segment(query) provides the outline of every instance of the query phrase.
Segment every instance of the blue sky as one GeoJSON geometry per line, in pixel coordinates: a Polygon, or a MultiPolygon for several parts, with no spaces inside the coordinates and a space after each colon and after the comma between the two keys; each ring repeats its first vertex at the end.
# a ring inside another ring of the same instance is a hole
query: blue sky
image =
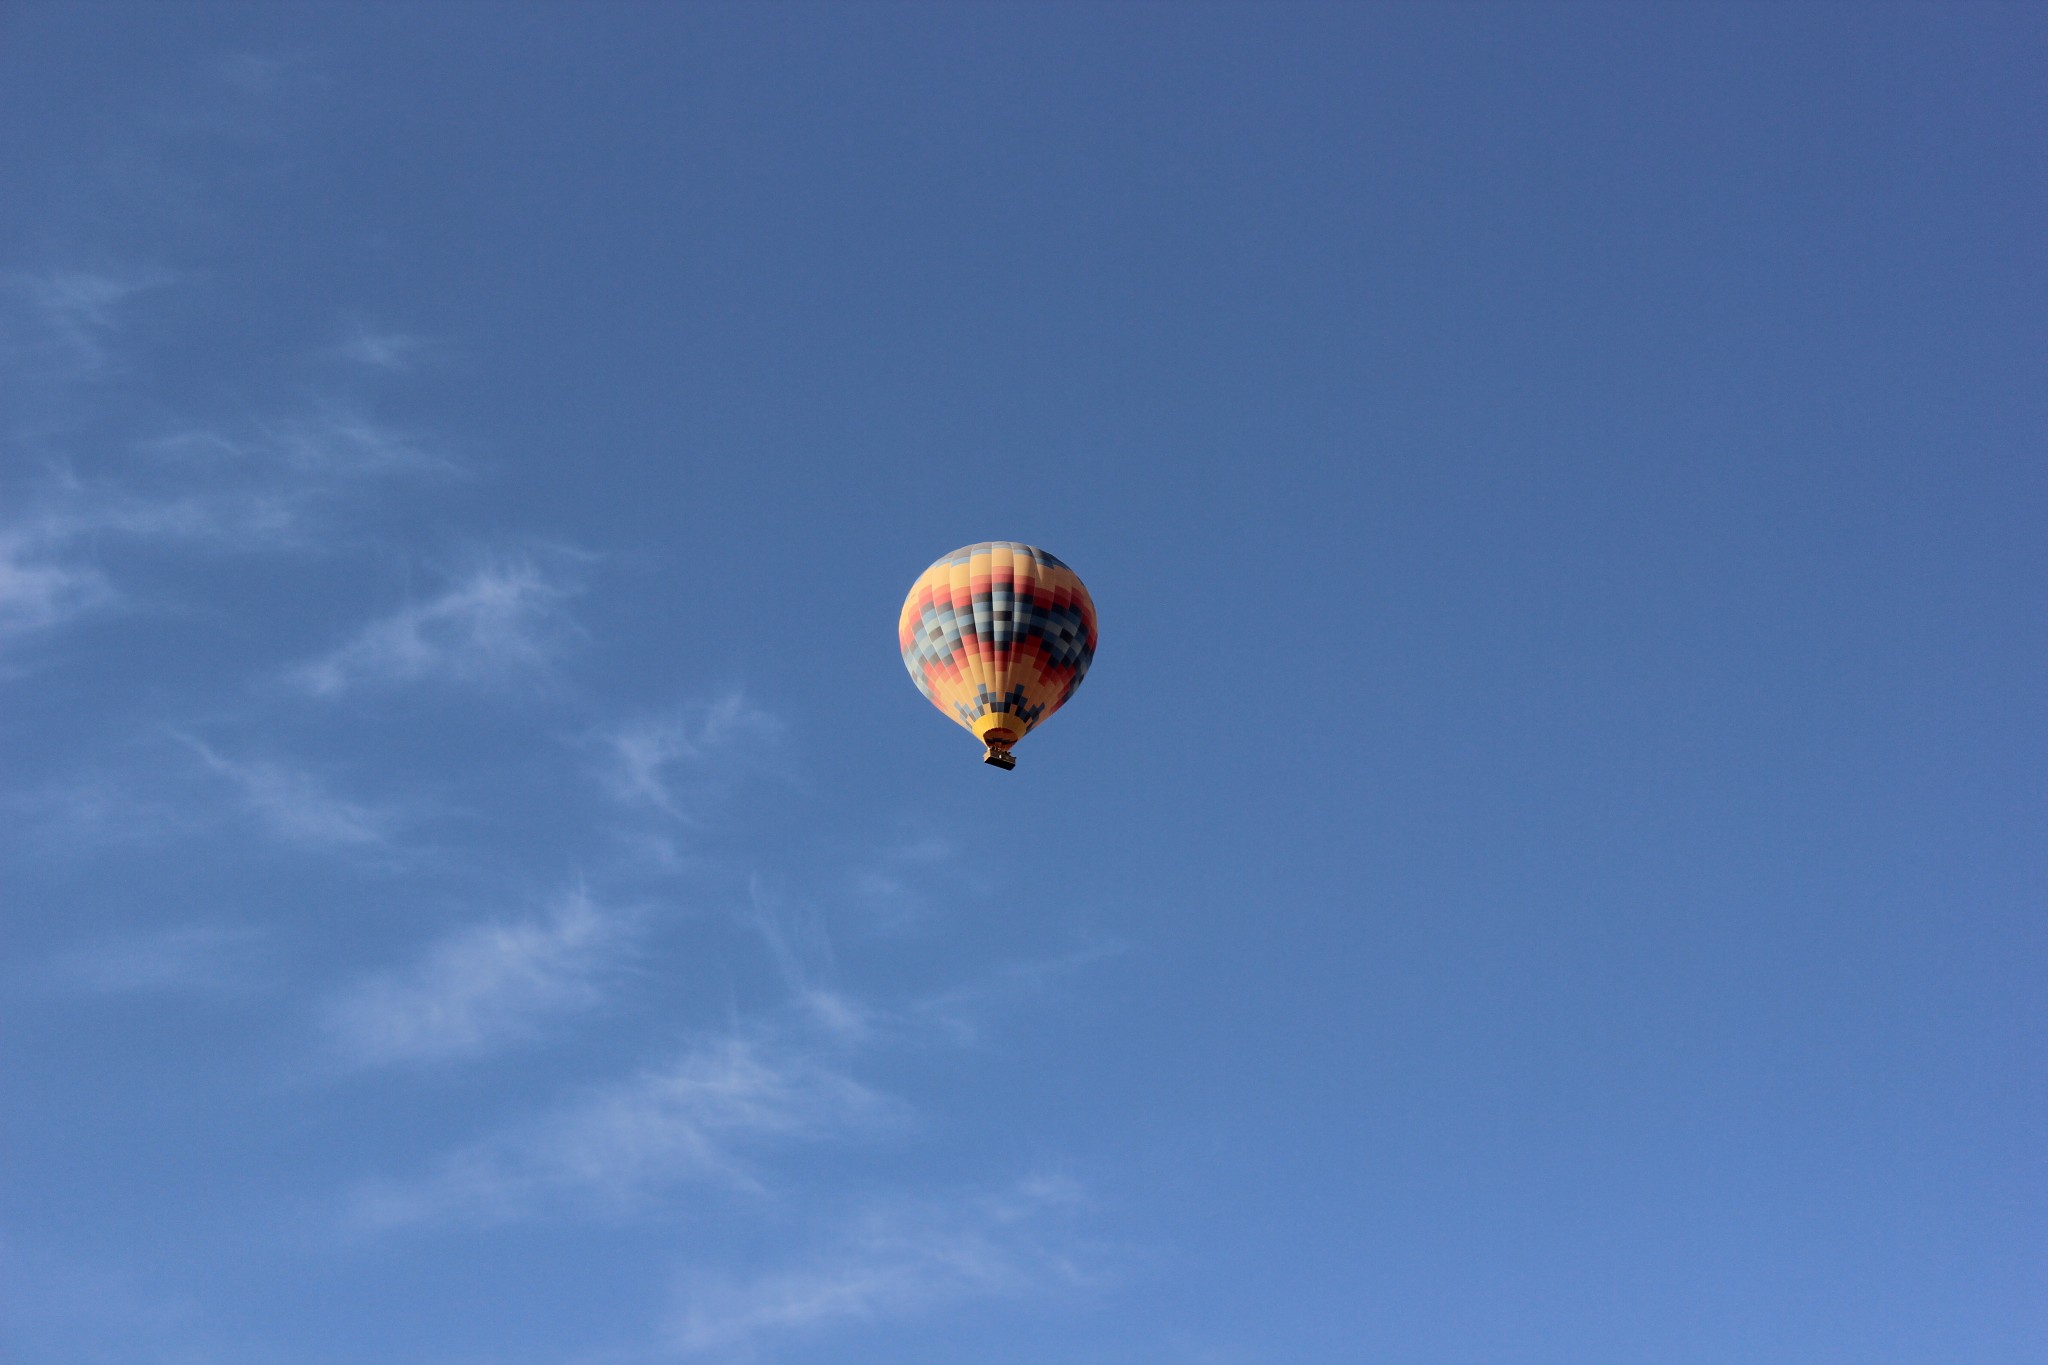
{"type": "Polygon", "coordinates": [[[712,1362],[1172,1365],[2029,1362],[2048,1356],[2043,655],[2048,25],[2036,6],[565,6],[10,5],[0,16],[0,897],[6,928],[0,1348],[26,1365],[623,1365],[712,1362]],[[901,594],[939,553],[982,538],[1038,543],[1075,566],[1100,606],[1102,648],[1078,697],[1000,773],[910,685],[892,638],[901,594]]]}

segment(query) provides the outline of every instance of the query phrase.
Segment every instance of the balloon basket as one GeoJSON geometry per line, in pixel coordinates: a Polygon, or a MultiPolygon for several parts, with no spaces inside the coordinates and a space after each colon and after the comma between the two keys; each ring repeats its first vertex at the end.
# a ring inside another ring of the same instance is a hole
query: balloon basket
{"type": "Polygon", "coordinates": [[[983,762],[1006,771],[1015,769],[1016,760],[1007,746],[999,747],[990,744],[986,750],[983,762]]]}

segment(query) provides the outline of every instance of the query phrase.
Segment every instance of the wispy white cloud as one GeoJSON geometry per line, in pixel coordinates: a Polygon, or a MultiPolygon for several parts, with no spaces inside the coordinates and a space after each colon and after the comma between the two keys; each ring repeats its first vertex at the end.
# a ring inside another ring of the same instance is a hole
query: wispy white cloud
{"type": "Polygon", "coordinates": [[[531,557],[513,557],[478,566],[426,602],[414,603],[368,625],[331,653],[291,671],[293,681],[316,696],[333,697],[353,690],[434,681],[491,686],[544,672],[574,633],[563,609],[573,590],[559,574],[552,574],[531,557]]]}
{"type": "Polygon", "coordinates": [[[30,556],[68,572],[102,573],[81,563],[86,547],[105,548],[110,541],[131,545],[177,545],[209,550],[237,551],[287,547],[300,532],[301,495],[259,485],[213,488],[188,487],[147,491],[106,480],[87,481],[67,471],[54,472],[32,499],[33,503],[0,532],[22,558],[30,556]]]}
{"type": "Polygon", "coordinates": [[[913,872],[951,864],[957,855],[951,843],[938,835],[923,833],[906,836],[877,851],[875,855],[853,869],[851,880],[855,894],[864,898],[885,898],[902,895],[909,890],[908,879],[913,872]]]}
{"type": "Polygon", "coordinates": [[[781,740],[785,726],[775,717],[751,702],[736,690],[706,705],[679,707],[667,713],[631,721],[598,737],[605,761],[602,772],[605,789],[622,805],[656,811],[687,823],[697,803],[730,776],[734,763],[760,759],[781,740]]]}
{"type": "Polygon", "coordinates": [[[759,876],[750,879],[748,904],[744,916],[744,925],[760,939],[770,962],[792,1000],[814,1025],[848,1043],[864,1039],[870,1031],[871,1010],[839,989],[832,941],[822,916],[787,905],[768,891],[759,876]]]}
{"type": "Polygon", "coordinates": [[[1101,940],[1060,956],[1008,963],[977,978],[926,997],[903,1012],[902,1023],[910,1032],[944,1039],[958,1046],[972,1046],[981,1040],[989,1014],[1025,1001],[1040,1000],[1060,989],[1063,983],[1098,963],[1123,954],[1126,946],[1113,940],[1101,940]]]}
{"type": "Polygon", "coordinates": [[[350,1220],[362,1232],[455,1222],[503,1223],[562,1211],[629,1217],[678,1187],[695,1184],[745,1190],[762,1188],[749,1159],[770,1145],[848,1135],[887,1122],[895,1106],[812,1050],[781,1045],[769,1037],[734,1035],[699,1043],[669,1064],[579,1097],[552,1113],[454,1154],[423,1180],[374,1182],[356,1191],[350,1220]]]}
{"type": "Polygon", "coordinates": [[[263,937],[248,927],[213,924],[189,924],[160,929],[99,938],[62,952],[47,962],[46,984],[58,990],[97,995],[208,993],[238,990],[250,985],[263,937]]]}
{"type": "Polygon", "coordinates": [[[66,331],[85,328],[107,330],[114,325],[116,309],[123,301],[149,284],[148,279],[128,278],[77,270],[50,270],[34,275],[16,276],[16,283],[50,327],[66,331]]]}
{"type": "Polygon", "coordinates": [[[806,1263],[745,1280],[721,1273],[686,1278],[665,1341],[670,1352],[685,1358],[752,1359],[776,1339],[813,1335],[837,1325],[913,1316],[956,1301],[1042,1293],[1084,1285],[1096,1277],[1073,1252],[1064,1249],[1053,1223],[1084,1201],[1073,1182],[1057,1177],[1037,1177],[999,1195],[954,1204],[902,1203],[872,1209],[806,1263]]]}
{"type": "Polygon", "coordinates": [[[330,511],[351,487],[374,477],[451,471],[455,466],[412,437],[345,406],[330,406],[234,431],[194,426],[127,445],[96,463],[101,472],[88,475],[62,460],[45,459],[37,477],[17,485],[0,504],[0,640],[60,626],[95,609],[135,598],[106,566],[127,551],[146,550],[230,554],[326,550],[334,545],[330,511]]]}
{"type": "Polygon", "coordinates": [[[158,758],[144,763],[89,761],[52,782],[0,791],[0,809],[12,828],[26,835],[26,844],[41,854],[65,858],[100,853],[110,848],[146,846],[187,836],[211,823],[213,803],[172,798],[190,793],[168,793],[166,777],[192,776],[187,770],[169,771],[158,758]]]}
{"type": "Polygon", "coordinates": [[[153,729],[144,734],[110,742],[61,777],[42,785],[0,790],[0,812],[30,833],[29,846],[50,855],[79,856],[117,847],[139,847],[186,841],[225,829],[241,834],[252,825],[277,841],[297,848],[367,857],[382,865],[407,860],[397,838],[420,812],[417,806],[363,801],[336,792],[328,776],[304,763],[267,756],[236,755],[185,731],[153,729]]]}
{"type": "MultiPolygon", "coordinates": [[[[132,339],[128,318],[136,297],[172,282],[164,271],[120,268],[47,268],[0,274],[0,392],[9,395],[0,432],[10,458],[0,490],[0,636],[17,637],[52,628],[120,599],[148,601],[147,576],[122,558],[140,549],[231,553],[332,549],[336,512],[373,479],[454,473],[459,466],[424,439],[373,416],[339,386],[269,416],[201,417],[151,431],[141,424],[158,405],[133,402],[154,351],[132,339]]],[[[409,346],[396,334],[363,332],[353,350],[389,368],[409,346]]],[[[256,57],[229,65],[242,85],[275,85],[289,64],[256,57]]]]}
{"type": "Polygon", "coordinates": [[[101,543],[113,537],[144,544],[179,545],[196,549],[231,552],[291,548],[303,539],[304,494],[287,490],[254,487],[222,490],[175,491],[159,495],[103,489],[64,509],[46,513],[33,528],[48,545],[67,546],[89,538],[101,543]]]}
{"type": "Polygon", "coordinates": [[[245,145],[279,141],[331,86],[333,81],[308,57],[286,51],[244,52],[223,55],[210,63],[203,73],[208,79],[193,81],[180,90],[177,105],[159,113],[165,127],[245,145]]]}
{"type": "Polygon", "coordinates": [[[250,815],[279,839],[300,846],[333,849],[371,849],[388,845],[398,825],[398,816],[390,809],[367,805],[336,795],[312,772],[272,760],[229,758],[193,736],[178,736],[198,756],[205,769],[229,783],[250,815]]]}
{"type": "Polygon", "coordinates": [[[431,449],[421,437],[385,422],[344,400],[328,397],[299,412],[231,426],[198,424],[159,434],[139,444],[138,451],[158,469],[245,482],[254,479],[267,481],[276,491],[302,501],[333,492],[348,481],[393,474],[448,473],[457,467],[449,457],[431,449]]]}
{"type": "Polygon", "coordinates": [[[168,283],[168,277],[158,272],[123,272],[77,269],[51,269],[17,273],[0,280],[0,287],[15,305],[0,313],[0,351],[18,367],[43,380],[77,382],[101,377],[109,369],[113,341],[121,325],[123,308],[133,296],[168,283]]]}
{"type": "Polygon", "coordinates": [[[921,922],[939,906],[958,902],[963,892],[979,892],[983,879],[973,863],[962,857],[950,841],[924,830],[905,830],[895,839],[878,847],[850,865],[845,885],[851,904],[859,909],[871,930],[898,934],[921,922]]]}
{"type": "Polygon", "coordinates": [[[373,975],[348,988],[323,1011],[323,1025],[336,1050],[358,1065],[430,1062],[477,1056],[535,1036],[548,1019],[594,1007],[602,1000],[602,985],[631,944],[634,915],[601,905],[581,889],[564,895],[544,915],[469,927],[439,941],[409,967],[373,975]]]}
{"type": "Polygon", "coordinates": [[[0,534],[0,639],[54,626],[108,602],[114,594],[102,574],[90,565],[57,562],[41,557],[33,543],[17,535],[0,534]]]}
{"type": "Polygon", "coordinates": [[[349,327],[343,339],[336,347],[336,355],[370,369],[396,373],[412,371],[431,348],[427,339],[412,334],[376,328],[359,321],[349,327]]]}
{"type": "Polygon", "coordinates": [[[331,401],[288,416],[230,426],[189,425],[123,444],[92,462],[100,472],[87,475],[69,460],[45,458],[39,481],[21,490],[1,532],[18,547],[52,551],[87,538],[190,543],[206,548],[239,550],[287,547],[304,534],[315,509],[359,481],[388,475],[450,472],[456,465],[415,437],[346,404],[331,401]]]}

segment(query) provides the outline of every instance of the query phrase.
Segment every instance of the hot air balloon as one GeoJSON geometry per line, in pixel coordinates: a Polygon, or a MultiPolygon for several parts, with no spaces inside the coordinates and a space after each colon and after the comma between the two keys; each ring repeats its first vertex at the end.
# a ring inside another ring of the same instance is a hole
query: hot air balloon
{"type": "Polygon", "coordinates": [[[1060,560],[1037,547],[1011,542],[983,542],[958,549],[934,562],[912,585],[899,617],[900,654],[914,682],[926,698],[985,744],[984,762],[1006,770],[1015,768],[1012,746],[1068,700],[1089,668],[1098,639],[1093,601],[1076,574],[1060,560]]]}

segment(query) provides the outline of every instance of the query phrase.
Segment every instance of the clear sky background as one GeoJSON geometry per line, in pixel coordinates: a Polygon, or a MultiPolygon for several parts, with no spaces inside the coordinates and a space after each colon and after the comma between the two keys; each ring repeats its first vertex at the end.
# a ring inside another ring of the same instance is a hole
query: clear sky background
{"type": "Polygon", "coordinates": [[[678,1362],[988,1365],[2016,1365],[2048,1359],[2044,643],[2048,494],[2048,12],[2038,6],[66,5],[13,2],[0,16],[0,890],[5,919],[0,1355],[24,1365],[633,1365],[678,1362]],[[941,552],[983,538],[1042,544],[1092,586],[1103,640],[1086,686],[1002,774],[910,685],[893,641],[901,594],[941,552]]]}

